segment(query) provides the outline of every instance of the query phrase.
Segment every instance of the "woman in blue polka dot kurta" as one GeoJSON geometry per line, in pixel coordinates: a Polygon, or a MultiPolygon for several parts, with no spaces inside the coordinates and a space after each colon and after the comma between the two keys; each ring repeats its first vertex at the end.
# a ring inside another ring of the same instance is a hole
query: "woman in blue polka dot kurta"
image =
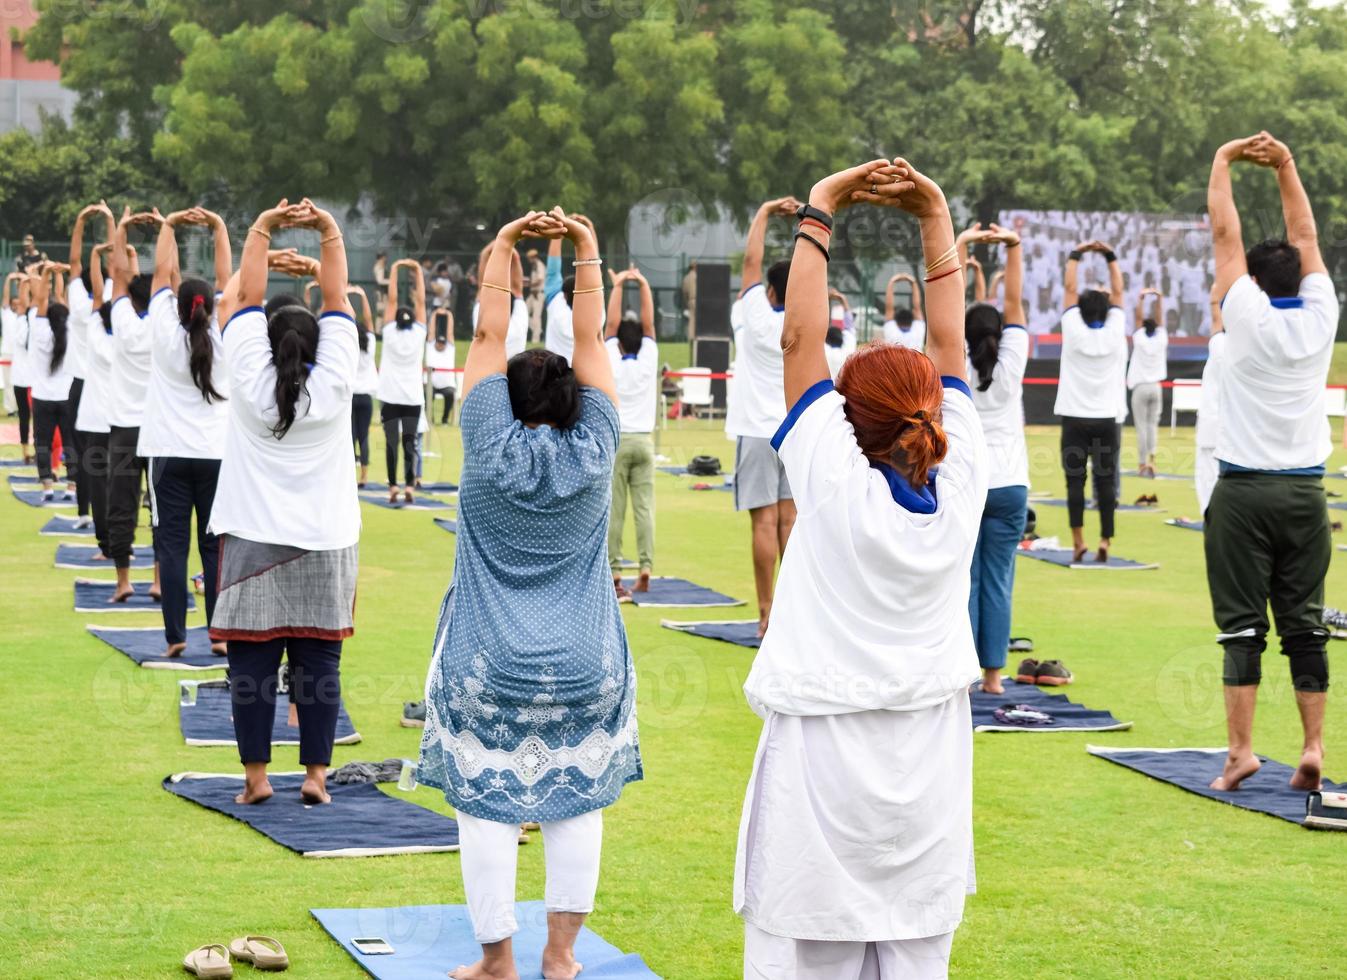
{"type": "Polygon", "coordinates": [[[427,686],[427,714],[419,767],[419,781],[441,789],[458,813],[465,894],[484,960],[451,973],[462,980],[513,975],[514,891],[518,829],[522,822],[540,822],[546,851],[549,942],[541,964],[547,977],[574,977],[573,943],[597,889],[603,809],[616,801],[626,783],[643,778],[635,714],[635,674],[605,559],[613,461],[619,436],[615,385],[600,335],[603,298],[597,245],[587,225],[556,211],[534,212],[501,228],[484,272],[479,323],[465,366],[462,424],[465,458],[461,480],[455,573],[442,607],[427,686]],[[570,238],[576,250],[574,365],[545,350],[529,350],[506,361],[505,342],[509,316],[509,261],[518,240],[524,237],[570,238]]]}

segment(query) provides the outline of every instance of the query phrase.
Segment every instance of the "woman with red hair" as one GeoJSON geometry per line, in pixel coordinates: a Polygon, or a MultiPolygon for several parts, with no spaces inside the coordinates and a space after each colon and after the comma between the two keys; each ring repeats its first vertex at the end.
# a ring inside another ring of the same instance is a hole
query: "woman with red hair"
{"type": "Polygon", "coordinates": [[[764,725],[742,816],[734,904],[746,921],[745,977],[778,980],[854,980],[863,976],[942,977],[972,878],[972,729],[967,688],[980,674],[968,612],[970,568],[987,491],[987,450],[966,377],[963,277],[948,209],[941,188],[901,159],[873,162],[832,175],[814,186],[796,234],[782,338],[786,403],[793,406],[773,441],[795,493],[799,516],[781,568],[774,614],[744,690],[764,725]],[[846,361],[834,387],[824,349],[829,320],[827,270],[833,215],[858,201],[900,208],[918,218],[926,263],[927,353],[887,344],[862,347],[846,361]]]}

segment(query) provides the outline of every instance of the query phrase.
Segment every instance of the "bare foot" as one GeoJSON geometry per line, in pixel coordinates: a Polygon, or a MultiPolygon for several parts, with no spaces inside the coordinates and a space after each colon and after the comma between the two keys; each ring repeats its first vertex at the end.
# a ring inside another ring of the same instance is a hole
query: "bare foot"
{"type": "Polygon", "coordinates": [[[186,643],[174,643],[168,645],[163,655],[165,658],[173,658],[180,657],[186,649],[186,643]]]}
{"type": "Polygon", "coordinates": [[[1107,564],[1109,560],[1109,547],[1101,545],[1098,549],[1096,555],[1096,562],[1102,564],[1107,564]]]}
{"type": "Polygon", "coordinates": [[[411,489],[407,489],[404,493],[404,500],[406,504],[413,504],[415,501],[414,493],[411,489]]]}
{"type": "Polygon", "coordinates": [[[223,642],[219,642],[215,643],[212,643],[210,648],[213,655],[220,656],[226,656],[228,651],[227,648],[227,644],[223,642]]]}
{"type": "Polygon", "coordinates": [[[250,786],[246,784],[244,792],[235,796],[235,803],[248,805],[261,803],[272,797],[274,791],[268,780],[257,786],[250,786]]]}
{"type": "Polygon", "coordinates": [[[100,550],[93,558],[92,560],[97,561],[110,561],[111,557],[104,552],[100,550]]]}
{"type": "Polygon", "coordinates": [[[615,594],[619,601],[631,599],[631,591],[627,589],[620,578],[613,578],[615,594]]]}
{"type": "Polygon", "coordinates": [[[115,591],[114,595],[108,600],[108,604],[119,604],[124,603],[134,595],[134,588],[127,588],[129,589],[115,591]]]}
{"type": "Polygon", "coordinates": [[[650,588],[651,574],[649,570],[642,570],[639,575],[636,583],[633,588],[633,592],[648,592],[650,588]]]}
{"type": "Polygon", "coordinates": [[[396,487],[390,485],[389,496],[389,504],[395,504],[398,502],[398,491],[396,487]]]}
{"type": "Polygon", "coordinates": [[[1261,768],[1261,763],[1256,756],[1251,754],[1246,757],[1237,758],[1233,756],[1228,756],[1221,776],[1211,782],[1210,788],[1221,791],[1234,791],[1238,790],[1242,782],[1257,772],[1261,768]]]}
{"type": "Polygon", "coordinates": [[[331,797],[325,789],[325,783],[309,777],[304,780],[301,789],[301,797],[307,805],[331,804],[331,797]]]}
{"type": "Polygon", "coordinates": [[[152,587],[148,593],[153,602],[161,602],[161,592],[157,589],[152,587]]]}
{"type": "Polygon", "coordinates": [[[1083,560],[1088,551],[1087,547],[1082,545],[1076,547],[1073,552],[1072,563],[1077,563],[1083,560]]]}
{"type": "Polygon", "coordinates": [[[999,669],[989,669],[984,672],[981,688],[983,692],[999,695],[1004,693],[1004,688],[999,669]]]}
{"type": "Polygon", "coordinates": [[[584,967],[574,959],[573,950],[560,950],[554,951],[545,947],[542,957],[542,974],[545,980],[572,980],[579,975],[584,967]]]}
{"type": "Polygon", "coordinates": [[[487,969],[484,959],[470,966],[461,965],[448,974],[451,980],[519,980],[519,975],[512,965],[504,966],[497,969],[487,969]]]}
{"type": "Polygon", "coordinates": [[[1306,749],[1302,755],[1299,766],[1289,781],[1289,785],[1296,789],[1310,791],[1320,791],[1321,785],[1322,749],[1306,749]]]}
{"type": "Polygon", "coordinates": [[[760,607],[760,612],[758,630],[758,638],[762,639],[767,631],[770,617],[770,606],[760,607]]]}

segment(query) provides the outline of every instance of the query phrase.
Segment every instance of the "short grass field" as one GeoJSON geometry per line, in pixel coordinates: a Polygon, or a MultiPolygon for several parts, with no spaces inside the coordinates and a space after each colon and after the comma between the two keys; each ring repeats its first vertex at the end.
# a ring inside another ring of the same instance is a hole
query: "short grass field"
{"type": "MultiPolygon", "coordinates": [[[[1016,633],[1034,638],[1039,658],[1061,658],[1078,676],[1070,697],[1136,723],[1133,731],[1107,734],[986,734],[975,736],[975,811],[978,883],[954,945],[952,972],[961,977],[1292,977],[1340,975],[1346,957],[1338,892],[1347,863],[1347,836],[1315,832],[1201,799],[1085,754],[1086,743],[1149,747],[1224,746],[1219,659],[1207,597],[1201,535],[1164,525],[1165,516],[1196,516],[1192,483],[1125,479],[1124,498],[1155,492],[1165,513],[1120,513],[1115,554],[1161,563],[1156,572],[1076,572],[1022,560],[1016,590],[1016,633]]],[[[70,572],[51,567],[57,539],[36,534],[49,513],[21,505],[0,487],[0,741],[9,765],[0,800],[0,977],[176,977],[188,949],[248,933],[276,936],[288,946],[297,978],[354,978],[364,974],[309,916],[308,909],[463,902],[458,855],[451,854],[335,860],[304,860],[235,822],[169,795],[159,781],[177,771],[234,772],[239,764],[233,749],[186,747],[178,734],[176,672],[143,670],[84,632],[84,624],[155,625],[157,616],[73,614],[70,572]]],[[[639,677],[639,715],[646,775],[606,815],[604,865],[592,928],[666,977],[691,980],[740,976],[743,929],[730,904],[739,810],[760,727],[741,695],[751,652],[660,628],[660,618],[736,618],[747,610],[645,610],[623,610],[639,677]]],[[[433,526],[431,513],[365,508],[356,632],[343,655],[345,700],[364,742],[337,748],[334,763],[415,756],[419,732],[398,727],[401,705],[421,695],[438,605],[452,573],[455,537],[433,526]]],[[[734,513],[729,493],[691,491],[688,479],[659,474],[657,573],[687,577],[752,602],[748,517],[734,513]]],[[[1292,764],[1298,757],[1298,724],[1283,661],[1270,653],[1257,723],[1257,750],[1292,764]]],[[[702,453],[734,458],[719,423],[683,421],[660,433],[660,450],[674,462],[702,453]]],[[[437,425],[427,441],[426,479],[454,479],[461,463],[458,430],[437,425]]],[[[1327,775],[1347,778],[1347,687],[1330,693],[1327,775]]],[[[1055,428],[1030,432],[1034,487],[1061,495],[1055,428]]],[[[1164,429],[1162,471],[1192,472],[1192,429],[1164,429]]],[[[543,849],[536,837],[520,854],[520,899],[542,896],[543,849]]],[[[1067,536],[1066,510],[1039,505],[1039,533],[1067,536]]],[[[1347,572],[1339,561],[1328,581],[1328,603],[1347,603],[1347,572]]],[[[447,809],[435,791],[420,787],[409,798],[432,809],[447,809]]],[[[277,749],[273,770],[297,769],[297,751],[277,749]]],[[[1347,493],[1347,481],[1328,480],[1329,489],[1347,493]]]]}

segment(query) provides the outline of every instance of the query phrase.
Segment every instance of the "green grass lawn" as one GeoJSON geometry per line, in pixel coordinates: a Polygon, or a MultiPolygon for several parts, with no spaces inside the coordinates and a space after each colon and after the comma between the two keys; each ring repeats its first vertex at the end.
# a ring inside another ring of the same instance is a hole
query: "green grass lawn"
{"type": "MultiPolygon", "coordinates": [[[[1070,696],[1137,723],[1131,733],[976,736],[975,813],[979,886],[954,945],[953,971],[964,977],[1327,976],[1340,971],[1345,956],[1337,901],[1347,840],[1208,802],[1085,754],[1086,741],[1125,746],[1223,746],[1220,666],[1204,581],[1201,535],[1165,526],[1161,514],[1120,514],[1116,554],[1161,562],[1160,571],[1119,574],[1073,572],[1025,560],[1018,570],[1015,629],[1035,639],[1039,658],[1063,658],[1078,676],[1070,696]]],[[[0,739],[10,766],[0,791],[0,971],[4,977],[177,977],[187,949],[250,932],[277,936],[288,946],[296,977],[353,978],[364,975],[309,917],[308,908],[462,902],[459,857],[452,854],[337,860],[304,860],[239,824],[165,793],[159,780],[176,771],[234,772],[239,766],[233,749],[185,747],[178,732],[175,673],[141,669],[83,632],[85,622],[154,626],[157,616],[73,614],[70,572],[51,567],[56,540],[35,533],[48,515],[5,496],[0,503],[0,622],[6,624],[0,646],[0,739]]],[[[667,977],[691,980],[740,976],[741,926],[730,905],[740,804],[760,726],[740,692],[752,653],[659,628],[660,617],[729,618],[736,610],[644,610],[624,610],[639,675],[639,714],[646,773],[607,814],[604,864],[593,928],[667,977]]],[[[432,526],[432,514],[365,508],[356,635],[344,648],[344,698],[365,742],[337,749],[334,763],[415,755],[419,733],[398,727],[401,703],[421,696],[437,607],[451,574],[455,537],[432,526]]],[[[691,492],[680,477],[658,478],[658,572],[688,577],[745,599],[753,598],[747,515],[735,515],[729,494],[691,492]]],[[[1258,751],[1290,763],[1298,757],[1298,726],[1283,661],[1271,654],[1257,724],[1258,751]]],[[[684,423],[660,435],[663,452],[678,462],[706,452],[733,460],[718,423],[684,423]]],[[[453,479],[460,469],[458,430],[436,427],[428,441],[427,479],[453,479]]],[[[1033,429],[1030,446],[1036,487],[1061,492],[1053,429],[1033,429]]],[[[1191,483],[1125,480],[1124,496],[1155,491],[1171,517],[1195,512],[1191,483]]],[[[1341,684],[1331,692],[1327,773],[1347,777],[1347,733],[1341,684]]],[[[520,851],[519,896],[542,896],[543,848],[536,841],[520,851]]],[[[1162,470],[1191,471],[1191,428],[1163,440],[1162,470]]],[[[1040,533],[1067,535],[1066,510],[1040,506],[1040,533]]],[[[1328,601],[1347,602],[1347,581],[1335,563],[1328,601]]],[[[275,750],[275,771],[297,769],[295,748],[275,750]]],[[[447,809],[434,791],[420,788],[410,797],[423,806],[447,809]]]]}

